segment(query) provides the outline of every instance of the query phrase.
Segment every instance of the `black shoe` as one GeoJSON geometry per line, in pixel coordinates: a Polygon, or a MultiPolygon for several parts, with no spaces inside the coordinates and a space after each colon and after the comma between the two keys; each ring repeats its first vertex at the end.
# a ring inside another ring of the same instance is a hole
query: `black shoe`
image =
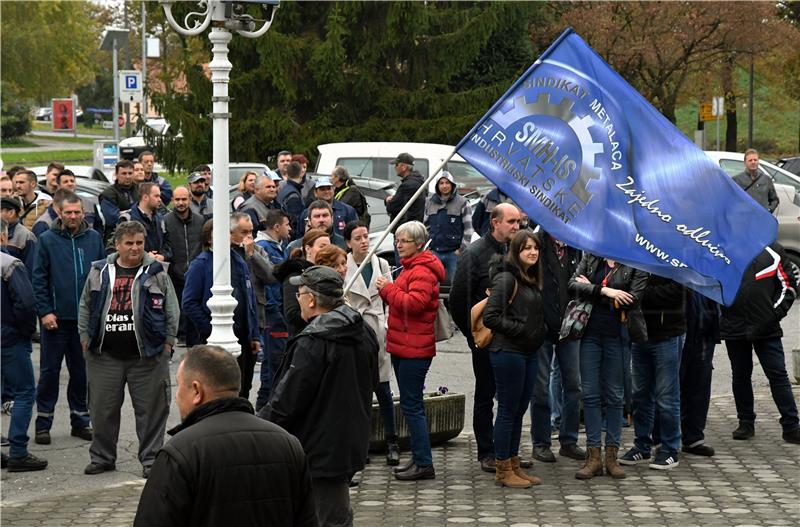
{"type": "Polygon", "coordinates": [[[683,446],[681,450],[685,453],[701,456],[709,457],[714,456],[715,452],[714,448],[703,443],[692,446],[683,446]]]}
{"type": "Polygon", "coordinates": [[[87,441],[92,441],[93,437],[93,430],[89,427],[73,427],[71,430],[71,436],[86,440],[87,441]]]}
{"type": "Polygon", "coordinates": [[[799,428],[789,432],[784,432],[782,435],[783,440],[789,443],[800,444],[800,428],[799,428]]]}
{"type": "Polygon", "coordinates": [[[399,459],[400,455],[399,446],[395,443],[388,443],[388,450],[386,458],[386,465],[391,466],[395,466],[399,465],[399,459]]]}
{"type": "Polygon", "coordinates": [[[41,431],[36,431],[34,440],[36,444],[47,445],[51,444],[51,437],[49,431],[45,430],[41,431]]]}
{"type": "Polygon", "coordinates": [[[414,466],[413,458],[411,458],[408,462],[401,466],[399,466],[393,469],[393,473],[398,473],[407,471],[410,469],[414,466]]]}
{"type": "Polygon", "coordinates": [[[549,446],[538,446],[534,445],[532,452],[532,457],[537,460],[548,463],[552,463],[556,462],[556,457],[552,452],[549,446]]]}
{"type": "Polygon", "coordinates": [[[487,457],[480,460],[480,466],[482,471],[490,473],[496,473],[496,461],[494,457],[487,457]]]}
{"type": "Polygon", "coordinates": [[[396,479],[402,481],[411,481],[429,479],[435,479],[435,471],[433,465],[425,467],[419,467],[415,465],[405,471],[401,472],[397,472],[394,474],[396,479]]]}
{"type": "Polygon", "coordinates": [[[46,460],[38,458],[30,454],[23,458],[9,458],[8,463],[8,472],[20,472],[37,471],[45,469],[49,463],[46,460]]]}
{"type": "Polygon", "coordinates": [[[147,465],[149,466],[143,466],[142,475],[142,476],[144,479],[148,479],[149,476],[151,471],[152,465],[147,465]]]}
{"type": "Polygon", "coordinates": [[[8,464],[8,456],[4,453],[2,453],[0,457],[0,468],[7,468],[8,464]]]}
{"type": "Polygon", "coordinates": [[[570,444],[562,445],[559,450],[559,455],[565,457],[580,461],[584,461],[586,458],[586,452],[577,445],[576,443],[570,444]]]}
{"type": "Polygon", "coordinates": [[[732,438],[735,440],[744,440],[752,438],[755,434],[754,429],[754,424],[750,423],[740,422],[738,428],[732,432],[732,438]]]}
{"type": "Polygon", "coordinates": [[[104,464],[96,462],[92,462],[85,467],[84,473],[88,475],[94,475],[109,471],[115,471],[115,464],[104,464]]]}

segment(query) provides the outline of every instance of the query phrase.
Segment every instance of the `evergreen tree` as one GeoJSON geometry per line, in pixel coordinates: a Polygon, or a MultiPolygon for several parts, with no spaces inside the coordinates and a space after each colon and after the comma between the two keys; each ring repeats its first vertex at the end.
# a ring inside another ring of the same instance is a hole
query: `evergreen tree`
{"type": "MultiPolygon", "coordinates": [[[[230,46],[231,85],[230,157],[232,161],[266,161],[285,147],[314,159],[317,144],[340,141],[409,141],[455,144],[524,70],[532,63],[538,51],[531,46],[531,30],[541,18],[541,4],[520,2],[283,2],[270,31],[262,38],[253,40],[235,36],[230,46]]],[[[211,159],[211,83],[198,61],[188,53],[190,39],[184,41],[187,59],[184,70],[189,91],[153,97],[157,107],[170,122],[179,125],[185,137],[176,157],[183,168],[211,159]]],[[[203,39],[205,62],[210,58],[210,45],[203,39]]]]}

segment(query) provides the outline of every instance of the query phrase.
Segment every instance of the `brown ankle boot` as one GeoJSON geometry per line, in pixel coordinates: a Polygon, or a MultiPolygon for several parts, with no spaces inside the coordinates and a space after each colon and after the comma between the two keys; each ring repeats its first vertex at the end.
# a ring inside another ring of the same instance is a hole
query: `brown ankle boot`
{"type": "Polygon", "coordinates": [[[611,447],[607,446],[605,450],[605,467],[607,475],[608,475],[615,479],[624,479],[627,475],[619,465],[617,458],[618,454],[618,447],[611,447]]]}
{"type": "Polygon", "coordinates": [[[581,469],[575,473],[575,478],[583,480],[590,479],[596,476],[603,476],[603,464],[601,460],[600,449],[599,447],[587,447],[587,457],[581,469]]]}
{"type": "Polygon", "coordinates": [[[510,459],[511,464],[511,468],[514,474],[520,478],[524,479],[531,483],[531,485],[540,485],[543,481],[538,477],[528,474],[521,469],[521,461],[519,456],[512,456],[510,459]]]}
{"type": "Polygon", "coordinates": [[[510,459],[503,460],[497,459],[496,462],[496,473],[495,484],[499,486],[504,486],[512,488],[528,488],[531,486],[531,482],[516,475],[512,469],[510,459]]]}

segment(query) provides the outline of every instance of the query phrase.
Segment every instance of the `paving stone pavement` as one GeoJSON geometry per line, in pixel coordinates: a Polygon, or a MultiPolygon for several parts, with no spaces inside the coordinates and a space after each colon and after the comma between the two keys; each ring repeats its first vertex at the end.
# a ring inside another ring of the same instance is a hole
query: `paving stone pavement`
{"type": "MultiPolygon", "coordinates": [[[[707,429],[707,442],[715,447],[717,454],[711,458],[681,455],[679,467],[666,471],[653,471],[645,465],[626,467],[627,479],[617,481],[604,476],[581,482],[572,477],[579,463],[562,457],[555,464],[536,463],[533,472],[544,480],[543,485],[527,490],[513,490],[495,487],[491,474],[481,472],[475,460],[476,445],[471,434],[465,434],[433,451],[437,480],[407,483],[394,480],[380,455],[361,473],[361,484],[350,491],[357,526],[439,526],[463,524],[492,524],[522,527],[611,525],[660,526],[800,526],[800,446],[782,442],[776,411],[768,390],[762,389],[756,391],[757,428],[754,440],[732,441],[730,434],[736,422],[732,396],[713,397],[707,429]]],[[[144,479],[113,483],[99,490],[80,491],[84,475],[75,475],[73,492],[18,501],[3,499],[0,517],[3,526],[74,526],[85,525],[120,526],[132,524],[144,479]]],[[[633,429],[625,428],[622,437],[627,445],[632,444],[633,429]]],[[[524,454],[530,454],[530,442],[526,442],[524,454]]],[[[800,394],[800,389],[795,388],[796,400],[800,394]]],[[[10,483],[6,476],[3,487],[10,483]]]]}

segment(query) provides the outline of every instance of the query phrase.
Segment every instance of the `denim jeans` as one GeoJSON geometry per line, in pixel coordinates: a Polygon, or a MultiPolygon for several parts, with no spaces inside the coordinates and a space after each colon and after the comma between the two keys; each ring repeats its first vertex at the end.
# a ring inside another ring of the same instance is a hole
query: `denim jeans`
{"type": "Polygon", "coordinates": [[[32,410],[36,392],[36,387],[31,357],[32,347],[30,340],[22,340],[12,345],[2,344],[2,363],[0,367],[3,385],[14,402],[13,410],[11,414],[9,428],[9,439],[10,447],[9,454],[11,458],[24,458],[28,455],[27,446],[29,440],[28,431],[32,415],[32,410]]]}
{"type": "Polygon", "coordinates": [[[679,451],[681,439],[680,420],[680,373],[681,351],[683,344],[683,335],[662,339],[632,344],[633,416],[636,448],[644,452],[650,452],[653,445],[653,427],[657,414],[659,422],[659,433],[662,453],[675,455],[679,451]]]}
{"type": "Polygon", "coordinates": [[[716,344],[713,338],[698,336],[693,339],[687,338],[682,351],[680,372],[681,416],[681,425],[682,443],[687,446],[702,444],[705,438],[704,433],[710,400],[714,350],[716,344]]]}
{"type": "Polygon", "coordinates": [[[624,397],[623,348],[626,342],[623,336],[609,336],[599,335],[587,331],[580,342],[580,370],[585,423],[588,447],[601,447],[601,439],[602,417],[601,402],[605,402],[606,422],[605,446],[620,447],[621,427],[624,397]]]}
{"type": "Polygon", "coordinates": [[[478,349],[474,348],[471,350],[473,371],[475,378],[475,387],[473,403],[473,428],[477,449],[478,460],[495,457],[495,447],[493,437],[493,411],[496,388],[494,375],[489,356],[491,352],[485,349],[478,349]]]}
{"type": "Polygon", "coordinates": [[[490,355],[490,360],[494,374],[497,391],[498,410],[494,428],[494,441],[497,459],[506,460],[519,454],[519,449],[523,417],[528,408],[529,403],[536,380],[538,363],[539,359],[536,353],[526,355],[518,353],[502,351],[492,351],[490,355]]]}
{"type": "MultiPolygon", "coordinates": [[[[262,341],[263,345],[262,349],[263,355],[260,372],[260,386],[257,394],[256,405],[257,411],[268,402],[272,387],[275,381],[274,377],[277,373],[283,359],[288,338],[288,333],[281,314],[280,320],[274,323],[268,322],[262,333],[262,341]]],[[[274,317],[274,315],[270,313],[267,318],[274,317]]]]}
{"type": "Polygon", "coordinates": [[[754,349],[769,383],[773,399],[781,416],[780,423],[784,432],[790,432],[800,427],[798,419],[798,412],[785,366],[785,359],[780,336],[775,338],[752,340],[725,340],[732,369],[732,387],[739,421],[753,424],[756,418],[751,378],[753,366],[752,357],[752,350],[754,349]]]}
{"type": "Polygon", "coordinates": [[[397,442],[397,437],[394,407],[391,390],[390,383],[388,381],[379,383],[375,392],[379,405],[380,412],[384,427],[384,436],[388,442],[397,442]]]}
{"type": "Polygon", "coordinates": [[[425,380],[432,358],[423,359],[401,358],[392,355],[392,363],[400,392],[400,403],[410,434],[412,457],[414,463],[419,467],[425,467],[433,465],[428,425],[423,402],[423,392],[425,380]]]}
{"type": "MultiPolygon", "coordinates": [[[[531,399],[531,434],[534,446],[551,446],[550,370],[551,362],[559,365],[564,393],[559,434],[559,441],[562,446],[577,443],[579,423],[579,408],[581,396],[580,363],[580,346],[578,341],[561,341],[554,343],[546,338],[538,353],[538,372],[531,399]]],[[[561,399],[561,393],[555,393],[554,398],[561,399]]]]}
{"type": "Polygon", "coordinates": [[[40,375],[36,395],[37,414],[35,431],[49,431],[52,426],[55,409],[59,393],[59,380],[62,362],[65,359],[69,375],[67,397],[70,413],[71,427],[76,428],[89,427],[90,421],[87,400],[87,385],[86,368],[77,328],[77,321],[58,320],[58,329],[52,330],[42,328],[41,337],[40,375]]]}
{"type": "MultiPolygon", "coordinates": [[[[562,410],[564,403],[564,393],[562,381],[561,372],[558,361],[554,357],[551,363],[551,369],[549,381],[549,394],[551,429],[560,428],[561,424],[562,410]]],[[[576,362],[579,372],[579,358],[576,362]]],[[[579,342],[576,349],[579,349],[579,342]]]]}
{"type": "Polygon", "coordinates": [[[455,272],[458,258],[455,251],[445,252],[436,251],[432,251],[435,256],[440,260],[444,267],[446,272],[445,283],[450,284],[455,272]]]}

